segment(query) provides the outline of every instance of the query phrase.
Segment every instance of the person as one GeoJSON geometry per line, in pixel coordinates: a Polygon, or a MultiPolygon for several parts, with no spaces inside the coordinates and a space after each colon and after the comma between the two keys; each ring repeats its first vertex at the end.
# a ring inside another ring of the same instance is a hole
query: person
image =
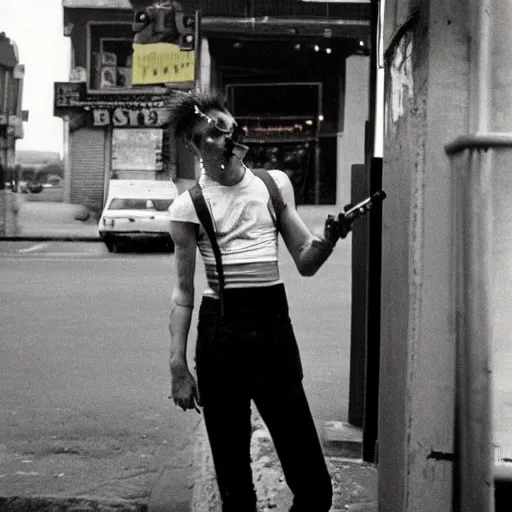
{"type": "Polygon", "coordinates": [[[199,159],[201,172],[198,183],[215,227],[215,241],[220,249],[224,281],[222,287],[211,242],[198,216],[190,189],[179,195],[170,207],[170,233],[175,245],[175,272],[169,328],[171,339],[170,367],[171,379],[171,399],[184,410],[202,410],[213,459],[223,512],[257,512],[257,500],[251,472],[250,444],[251,434],[251,400],[255,404],[270,433],[283,469],[285,480],[293,494],[292,512],[328,512],[332,501],[332,484],[303,385],[303,368],[292,324],[284,285],[279,275],[277,226],[301,276],[313,276],[331,254],[338,236],[327,239],[313,236],[296,211],[291,183],[286,174],[279,170],[266,171],[276,183],[282,199],[280,212],[276,212],[269,190],[261,179],[242,163],[248,148],[240,142],[238,124],[225,106],[222,97],[214,92],[196,92],[178,96],[171,108],[172,128],[176,137],[183,137],[186,145],[199,159]],[[194,279],[197,247],[203,259],[208,283],[202,297],[198,318],[198,333],[195,351],[196,381],[187,363],[187,342],[195,299],[194,279]]]}

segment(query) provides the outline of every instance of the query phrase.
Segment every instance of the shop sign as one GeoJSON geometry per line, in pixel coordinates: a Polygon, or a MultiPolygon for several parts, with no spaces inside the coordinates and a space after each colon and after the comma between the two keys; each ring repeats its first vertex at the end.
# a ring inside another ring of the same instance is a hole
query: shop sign
{"type": "Polygon", "coordinates": [[[164,95],[132,94],[122,96],[117,94],[104,94],[98,95],[88,94],[86,83],[80,82],[56,82],[54,85],[54,106],[57,111],[64,109],[79,108],[87,110],[96,109],[106,109],[111,110],[119,107],[131,110],[137,110],[145,108],[165,108],[168,97],[164,95]]]}
{"type": "Polygon", "coordinates": [[[112,110],[108,109],[94,109],[92,112],[94,126],[98,126],[131,127],[157,127],[161,126],[167,122],[169,118],[168,110],[162,109],[126,109],[118,107],[112,110]]]}
{"type": "Polygon", "coordinates": [[[54,84],[54,104],[56,109],[73,107],[82,102],[85,96],[86,90],[86,84],[78,82],[60,82],[54,84]]]}
{"type": "Polygon", "coordinates": [[[139,85],[180,83],[193,82],[195,78],[195,51],[181,51],[178,45],[170,43],[154,43],[152,44],[133,44],[133,59],[132,84],[139,85]]]}

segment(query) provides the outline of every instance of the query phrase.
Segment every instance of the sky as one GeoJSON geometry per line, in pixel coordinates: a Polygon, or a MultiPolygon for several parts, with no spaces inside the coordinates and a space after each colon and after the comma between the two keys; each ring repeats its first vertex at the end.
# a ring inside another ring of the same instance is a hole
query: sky
{"type": "Polygon", "coordinates": [[[63,37],[63,27],[62,0],[0,0],[0,31],[4,33],[18,45],[20,64],[25,64],[25,79],[23,95],[23,110],[29,110],[29,121],[24,124],[24,139],[18,141],[15,148],[23,150],[35,150],[54,151],[62,154],[63,137],[62,120],[53,116],[53,83],[57,81],[68,81],[70,68],[70,39],[63,37]]]}

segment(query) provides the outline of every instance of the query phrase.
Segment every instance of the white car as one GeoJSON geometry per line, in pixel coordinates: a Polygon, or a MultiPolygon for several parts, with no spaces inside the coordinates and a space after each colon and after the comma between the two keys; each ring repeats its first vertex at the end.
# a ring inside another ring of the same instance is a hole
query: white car
{"type": "Polygon", "coordinates": [[[177,186],[171,181],[135,180],[110,180],[107,200],[99,222],[98,230],[100,235],[110,252],[117,252],[123,241],[137,241],[158,240],[164,242],[168,251],[173,251],[174,245],[169,233],[170,219],[169,208],[178,194],[177,186]]]}

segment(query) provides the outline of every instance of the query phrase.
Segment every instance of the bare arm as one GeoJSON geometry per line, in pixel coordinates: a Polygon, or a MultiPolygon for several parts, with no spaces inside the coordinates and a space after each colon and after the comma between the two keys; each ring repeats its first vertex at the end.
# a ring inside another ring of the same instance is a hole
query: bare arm
{"type": "Polygon", "coordinates": [[[328,258],[332,252],[336,241],[330,241],[316,236],[312,234],[299,215],[295,207],[295,202],[293,198],[293,188],[287,176],[282,189],[287,206],[282,212],[280,220],[281,224],[281,234],[300,274],[304,276],[313,276],[328,258]]]}
{"type": "Polygon", "coordinates": [[[195,381],[189,371],[187,363],[187,343],[194,303],[194,278],[196,258],[196,225],[186,222],[176,222],[172,221],[170,229],[170,233],[175,245],[175,281],[172,293],[172,301],[169,328],[171,339],[170,362],[170,368],[172,380],[172,393],[175,403],[184,409],[194,408],[194,400],[198,401],[195,381]]]}

